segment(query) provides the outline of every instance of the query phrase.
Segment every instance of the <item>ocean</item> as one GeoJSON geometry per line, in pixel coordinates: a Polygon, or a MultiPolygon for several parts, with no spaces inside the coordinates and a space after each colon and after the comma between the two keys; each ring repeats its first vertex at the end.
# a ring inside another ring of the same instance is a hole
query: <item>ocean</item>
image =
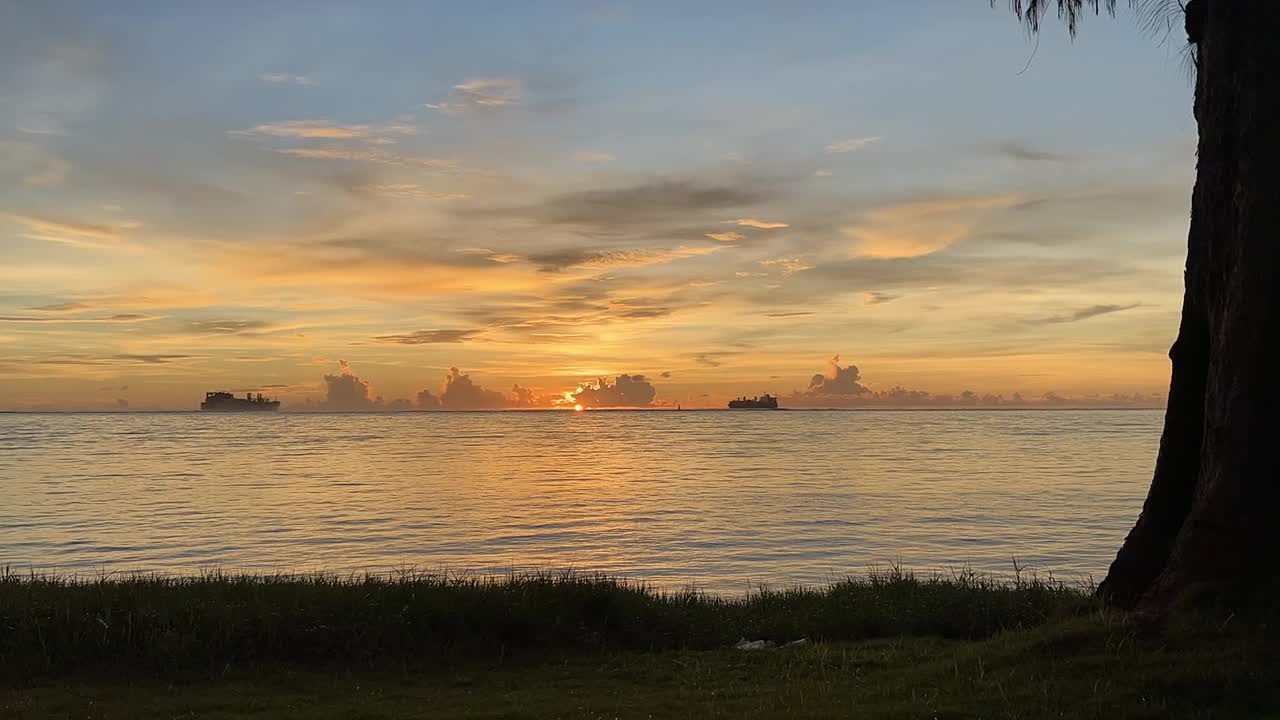
{"type": "Polygon", "coordinates": [[[1139,511],[1151,476],[1162,419],[1162,411],[1035,411],[547,412],[320,414],[209,414],[190,413],[0,414],[0,564],[12,570],[96,576],[102,573],[141,571],[188,574],[214,569],[259,572],[386,572],[406,570],[493,574],[530,570],[596,572],[643,580],[661,587],[736,593],[764,585],[820,584],[894,564],[925,574],[963,569],[1010,576],[1015,565],[1073,582],[1100,579],[1139,511]]]}

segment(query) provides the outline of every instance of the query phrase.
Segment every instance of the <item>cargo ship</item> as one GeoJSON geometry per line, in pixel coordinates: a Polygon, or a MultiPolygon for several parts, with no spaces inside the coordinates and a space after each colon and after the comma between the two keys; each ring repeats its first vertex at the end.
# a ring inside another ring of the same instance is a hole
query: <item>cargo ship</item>
{"type": "Polygon", "coordinates": [[[730,401],[728,405],[729,409],[761,409],[774,410],[778,409],[778,405],[777,398],[765,393],[763,396],[755,397],[749,399],[745,397],[730,401]]]}
{"type": "Polygon", "coordinates": [[[280,401],[263,398],[261,392],[255,396],[248,392],[244,398],[237,397],[229,392],[214,391],[206,393],[205,399],[200,406],[201,411],[220,412],[275,411],[279,409],[280,401]]]}

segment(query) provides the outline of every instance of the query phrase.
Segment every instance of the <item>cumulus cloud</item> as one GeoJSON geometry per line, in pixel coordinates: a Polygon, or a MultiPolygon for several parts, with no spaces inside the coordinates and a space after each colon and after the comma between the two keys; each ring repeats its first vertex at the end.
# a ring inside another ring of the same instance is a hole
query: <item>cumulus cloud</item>
{"type": "Polygon", "coordinates": [[[529,408],[548,407],[552,404],[550,398],[540,395],[534,389],[523,387],[517,383],[513,385],[510,395],[510,407],[517,408],[529,408]]]}
{"type": "Polygon", "coordinates": [[[426,107],[445,113],[459,113],[500,109],[516,105],[522,101],[525,91],[523,82],[519,78],[505,77],[489,77],[468,79],[454,86],[448,98],[437,103],[427,103],[426,107]]]}
{"type": "Polygon", "coordinates": [[[424,410],[433,410],[440,409],[441,405],[440,398],[429,390],[424,389],[417,393],[415,407],[424,410]]]}
{"type": "Polygon", "coordinates": [[[347,360],[339,360],[339,372],[335,374],[325,374],[323,378],[326,393],[325,398],[320,404],[321,409],[332,411],[357,411],[374,409],[379,403],[372,395],[372,385],[354,374],[347,360]]]}
{"type": "Polygon", "coordinates": [[[445,379],[440,395],[440,404],[443,409],[450,410],[499,409],[509,406],[508,400],[502,393],[485,389],[471,380],[470,376],[461,372],[457,367],[452,367],[445,379]]]}
{"type": "Polygon", "coordinates": [[[594,383],[584,384],[572,393],[573,400],[578,404],[591,408],[622,407],[649,407],[656,396],[656,388],[642,375],[621,374],[611,384],[607,378],[599,378],[594,383]]]}
{"type": "Polygon", "coordinates": [[[867,137],[848,139],[831,143],[825,148],[828,153],[837,154],[849,153],[858,151],[868,146],[879,142],[882,138],[878,136],[867,137]]]}
{"type": "Polygon", "coordinates": [[[874,390],[864,384],[858,368],[853,365],[841,367],[838,354],[828,361],[827,372],[813,375],[806,390],[795,391],[784,400],[784,404],[793,407],[861,407],[906,408],[913,407],[964,408],[971,407],[1016,409],[1029,407],[1116,408],[1159,408],[1164,402],[1160,394],[1126,394],[1090,395],[1067,397],[1051,391],[1031,398],[1015,391],[1009,396],[997,393],[980,394],[972,390],[964,390],[957,394],[937,393],[895,385],[885,390],[874,390]]]}
{"type": "Polygon", "coordinates": [[[539,394],[536,390],[514,384],[509,394],[486,389],[456,367],[451,367],[437,393],[425,388],[417,394],[412,408],[423,410],[486,410],[545,408],[553,406],[552,399],[539,394]]]}
{"type": "Polygon", "coordinates": [[[840,358],[838,354],[829,359],[826,374],[813,374],[806,392],[811,395],[826,395],[861,396],[871,393],[870,389],[859,382],[861,378],[859,369],[853,364],[842,368],[839,364],[840,358]]]}

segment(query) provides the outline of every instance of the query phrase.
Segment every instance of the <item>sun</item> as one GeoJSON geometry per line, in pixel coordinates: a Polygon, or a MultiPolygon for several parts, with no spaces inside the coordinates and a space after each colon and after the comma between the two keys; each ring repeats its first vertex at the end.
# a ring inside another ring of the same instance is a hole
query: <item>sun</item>
{"type": "Polygon", "coordinates": [[[582,404],[578,404],[574,406],[574,411],[577,412],[581,412],[585,410],[584,406],[580,405],[582,404]]]}

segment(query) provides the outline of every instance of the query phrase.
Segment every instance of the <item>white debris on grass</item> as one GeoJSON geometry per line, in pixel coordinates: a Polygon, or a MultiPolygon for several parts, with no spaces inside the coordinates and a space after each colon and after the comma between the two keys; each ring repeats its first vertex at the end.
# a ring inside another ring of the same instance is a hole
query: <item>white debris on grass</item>
{"type": "MultiPolygon", "coordinates": [[[[744,638],[733,646],[737,650],[744,651],[767,650],[779,647],[775,642],[768,640],[747,640],[744,638]]],[[[808,643],[807,637],[785,643],[781,647],[794,647],[804,645],[808,643]]]]}

